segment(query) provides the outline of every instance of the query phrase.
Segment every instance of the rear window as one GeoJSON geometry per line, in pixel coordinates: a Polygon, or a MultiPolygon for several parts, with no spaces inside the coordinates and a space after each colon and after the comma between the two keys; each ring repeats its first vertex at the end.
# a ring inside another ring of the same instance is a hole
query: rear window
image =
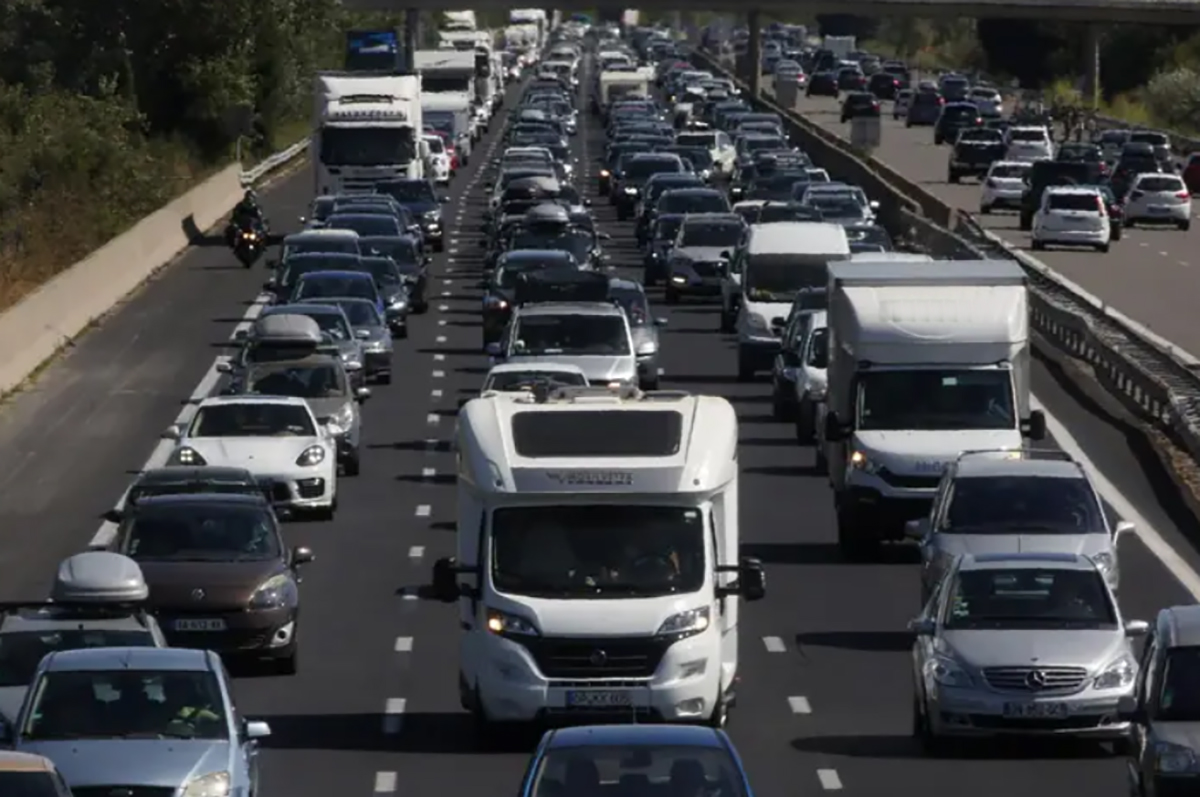
{"type": "Polygon", "coordinates": [[[940,98],[937,94],[925,92],[921,92],[912,98],[913,104],[918,105],[936,105],[940,103],[940,98]]]}
{"type": "Polygon", "coordinates": [[[957,119],[973,117],[977,115],[977,111],[974,107],[951,106],[944,109],[944,115],[948,118],[953,119],[957,119]]]}
{"type": "Polygon", "coordinates": [[[1156,176],[1141,179],[1137,184],[1137,189],[1149,192],[1178,192],[1184,190],[1184,184],[1179,178],[1170,176],[1156,176]]]}
{"type": "Polygon", "coordinates": [[[1012,141],[1025,142],[1034,142],[1038,143],[1045,142],[1047,137],[1045,130],[1018,130],[1010,130],[1010,137],[1012,141]]]}
{"type": "Polygon", "coordinates": [[[1166,134],[1159,132],[1135,132],[1130,135],[1129,140],[1130,143],[1146,143],[1155,146],[1169,146],[1169,140],[1166,134]]]}
{"type": "Polygon", "coordinates": [[[1052,194],[1049,199],[1049,208],[1053,210],[1072,211],[1085,211],[1100,212],[1100,200],[1097,195],[1089,194],[1052,194]]]}
{"type": "Polygon", "coordinates": [[[1006,164],[994,166],[990,175],[997,178],[1025,178],[1029,173],[1031,168],[1027,165],[1015,164],[1006,164]]]}
{"type": "Polygon", "coordinates": [[[680,449],[683,421],[683,415],[675,410],[656,411],[601,411],[523,412],[515,414],[512,419],[513,442],[518,455],[528,458],[587,457],[662,457],[676,455],[680,449]]]}

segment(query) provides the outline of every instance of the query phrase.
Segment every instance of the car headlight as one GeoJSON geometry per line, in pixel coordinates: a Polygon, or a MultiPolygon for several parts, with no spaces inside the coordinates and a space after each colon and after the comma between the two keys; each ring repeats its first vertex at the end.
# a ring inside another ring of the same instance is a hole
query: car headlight
{"type": "Polygon", "coordinates": [[[660,636],[681,637],[692,636],[703,632],[710,626],[710,607],[701,607],[674,614],[666,618],[660,626],[655,635],[660,636]]]}
{"type": "Polygon", "coordinates": [[[295,460],[297,465],[303,467],[312,467],[320,464],[325,460],[327,453],[324,447],[320,445],[313,445],[304,450],[300,456],[295,460]]]}
{"type": "Polygon", "coordinates": [[[293,606],[298,602],[298,588],[294,579],[289,574],[279,574],[267,580],[254,592],[249,601],[250,609],[264,610],[275,609],[293,606]]]}
{"type": "Polygon", "coordinates": [[[965,687],[971,684],[970,676],[963,668],[951,659],[939,656],[926,662],[923,669],[926,676],[943,686],[954,687],[965,687]]]}
{"type": "Polygon", "coordinates": [[[231,791],[231,777],[228,771],[221,771],[208,774],[194,779],[187,783],[183,791],[182,797],[227,797],[231,791]]]}
{"type": "Polygon", "coordinates": [[[173,458],[177,464],[187,466],[203,466],[207,464],[206,460],[201,455],[198,451],[190,447],[185,446],[178,449],[174,454],[173,458]]]}
{"type": "Polygon", "coordinates": [[[442,217],[442,213],[440,209],[435,209],[425,213],[423,216],[424,221],[431,223],[441,222],[442,217]]]}
{"type": "Polygon", "coordinates": [[[1196,757],[1192,750],[1184,746],[1161,742],[1155,746],[1155,768],[1159,773],[1170,774],[1184,773],[1194,771],[1197,767],[1196,757]]]}
{"type": "Polygon", "coordinates": [[[639,190],[638,188],[632,186],[628,186],[624,188],[624,192],[630,195],[634,195],[638,194],[639,190]]]}
{"type": "Polygon", "coordinates": [[[1124,655],[1110,664],[1094,679],[1093,686],[1097,689],[1112,689],[1125,687],[1133,683],[1137,673],[1137,664],[1129,657],[1124,655]]]}
{"type": "Polygon", "coordinates": [[[850,466],[856,469],[871,474],[877,473],[879,465],[868,456],[865,452],[856,450],[850,454],[849,461],[850,466]]]}
{"type": "Polygon", "coordinates": [[[375,339],[365,343],[364,347],[366,351],[373,353],[380,353],[386,351],[386,344],[384,340],[380,339],[375,339]]]}
{"type": "Polygon", "coordinates": [[[331,420],[338,425],[347,430],[353,425],[354,419],[354,413],[351,403],[346,403],[335,413],[331,416],[331,420]]]}
{"type": "Polygon", "coordinates": [[[1098,569],[1107,574],[1113,570],[1115,564],[1115,560],[1112,554],[1108,552],[1103,552],[1092,555],[1091,558],[1098,568],[1098,569]]]}
{"type": "Polygon", "coordinates": [[[611,172],[606,169],[601,169],[598,175],[602,178],[611,178],[611,172]]]}
{"type": "Polygon", "coordinates": [[[658,352],[658,343],[655,341],[645,341],[637,346],[636,354],[643,356],[652,355],[658,352]]]}
{"type": "Polygon", "coordinates": [[[406,296],[402,295],[397,296],[392,298],[388,305],[388,309],[395,311],[401,311],[407,308],[408,301],[406,296]]]}
{"type": "Polygon", "coordinates": [[[498,635],[540,636],[540,633],[532,621],[519,616],[494,609],[487,609],[487,626],[488,630],[498,635]]]}

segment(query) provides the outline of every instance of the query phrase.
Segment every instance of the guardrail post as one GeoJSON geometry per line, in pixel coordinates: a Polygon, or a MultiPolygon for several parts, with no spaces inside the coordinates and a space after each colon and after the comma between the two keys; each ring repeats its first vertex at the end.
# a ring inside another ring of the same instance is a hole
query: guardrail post
{"type": "Polygon", "coordinates": [[[761,95],[762,87],[762,77],[761,73],[762,63],[762,47],[760,13],[758,10],[752,10],[747,13],[747,21],[749,32],[749,38],[747,50],[747,57],[749,74],[747,83],[752,97],[756,99],[761,95]]]}
{"type": "Polygon", "coordinates": [[[416,73],[415,58],[415,52],[419,49],[420,33],[420,11],[416,9],[408,9],[405,13],[404,46],[405,72],[416,73]]]}
{"type": "Polygon", "coordinates": [[[1082,67],[1083,73],[1082,99],[1086,108],[1096,110],[1099,106],[1101,82],[1100,76],[1101,26],[1097,23],[1086,23],[1082,67]]]}

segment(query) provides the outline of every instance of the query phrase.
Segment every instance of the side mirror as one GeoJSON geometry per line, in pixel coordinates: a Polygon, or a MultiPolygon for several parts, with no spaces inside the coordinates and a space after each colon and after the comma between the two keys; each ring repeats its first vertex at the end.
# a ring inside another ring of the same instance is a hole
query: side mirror
{"type": "Polygon", "coordinates": [[[762,563],[759,559],[751,557],[743,557],[739,564],[739,589],[741,596],[747,601],[758,601],[765,597],[766,584],[765,571],[762,563]]]}
{"type": "Polygon", "coordinates": [[[1123,722],[1128,722],[1144,724],[1146,720],[1146,713],[1144,708],[1136,696],[1124,696],[1118,699],[1117,710],[1118,719],[1123,722]]]}
{"type": "Polygon", "coordinates": [[[103,513],[100,517],[104,520],[115,524],[119,524],[123,517],[123,512],[117,508],[112,508],[103,513]]]}
{"type": "MultiPolygon", "coordinates": [[[[247,339],[248,335],[248,330],[244,329],[236,329],[232,338],[236,341],[243,341],[247,339]]],[[[226,365],[228,364],[223,362],[218,364],[217,369],[220,372],[224,372],[220,370],[222,365],[226,365]]]]}
{"type": "Polygon", "coordinates": [[[668,318],[656,318],[654,321],[655,325],[659,327],[664,327],[668,326],[668,318]]]}
{"type": "Polygon", "coordinates": [[[233,372],[232,364],[228,361],[223,360],[216,364],[216,372],[223,374],[229,374],[233,372]]]}
{"type": "Polygon", "coordinates": [[[271,736],[271,730],[269,724],[262,721],[247,721],[244,726],[245,730],[245,736],[247,740],[255,740],[265,738],[271,736]]]}
{"type": "Polygon", "coordinates": [[[356,338],[361,340],[365,340],[370,338],[370,334],[369,330],[362,329],[364,330],[358,330],[354,333],[356,338]]]}
{"type": "Polygon", "coordinates": [[[1125,635],[1131,638],[1137,638],[1145,636],[1149,630],[1149,625],[1146,621],[1138,620],[1125,621],[1124,627],[1125,635]]]}
{"type": "Polygon", "coordinates": [[[780,317],[776,317],[771,320],[771,329],[777,333],[781,333],[786,324],[786,319],[780,317]]]}
{"type": "Polygon", "coordinates": [[[263,283],[262,288],[265,291],[274,291],[276,286],[274,280],[268,280],[263,283]]]}
{"type": "Polygon", "coordinates": [[[364,402],[371,397],[372,393],[371,389],[366,387],[360,387],[355,390],[355,397],[358,402],[364,402]]]}
{"type": "Polygon", "coordinates": [[[485,347],[485,352],[490,356],[498,358],[502,356],[502,349],[499,342],[490,342],[485,347]]]}
{"type": "Polygon", "coordinates": [[[928,518],[920,518],[906,521],[903,534],[907,539],[919,541],[924,539],[929,529],[929,522],[928,518]]]}
{"type": "Polygon", "coordinates": [[[180,440],[182,436],[182,430],[179,425],[170,425],[162,434],[162,438],[172,440],[180,440]]]}
{"type": "Polygon", "coordinates": [[[291,564],[297,566],[313,562],[315,558],[313,551],[309,547],[299,546],[292,549],[291,564]]]}
{"type": "Polygon", "coordinates": [[[1116,525],[1113,532],[1113,539],[1115,543],[1122,536],[1129,533],[1133,533],[1136,527],[1135,524],[1129,521],[1119,521],[1116,525]]]}
{"type": "Polygon", "coordinates": [[[845,430],[841,422],[836,413],[830,412],[825,416],[824,431],[824,438],[826,442],[840,442],[846,438],[845,430]]]}
{"type": "Polygon", "coordinates": [[[935,633],[936,627],[933,620],[926,618],[918,618],[910,621],[907,625],[908,630],[916,636],[920,637],[925,636],[931,636],[935,633]]]}
{"type": "Polygon", "coordinates": [[[1040,410],[1032,410],[1028,419],[1023,425],[1025,428],[1021,430],[1029,439],[1039,441],[1044,439],[1047,431],[1046,426],[1046,419],[1044,413],[1040,410]]]}
{"type": "Polygon", "coordinates": [[[436,600],[446,603],[452,603],[458,600],[461,593],[458,581],[455,558],[445,557],[437,560],[434,564],[432,572],[432,594],[436,600]]]}

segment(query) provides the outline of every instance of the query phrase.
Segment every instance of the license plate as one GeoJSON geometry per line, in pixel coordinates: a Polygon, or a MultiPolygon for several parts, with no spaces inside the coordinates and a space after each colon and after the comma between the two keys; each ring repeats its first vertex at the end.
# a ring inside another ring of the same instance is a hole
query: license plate
{"type": "Polygon", "coordinates": [[[226,625],[224,620],[216,618],[214,619],[179,619],[174,622],[174,630],[178,631],[195,632],[209,632],[222,631],[226,630],[226,625]]]}
{"type": "Polygon", "coordinates": [[[1170,211],[1170,208],[1164,206],[1158,205],[1150,206],[1149,210],[1151,214],[1164,214],[1170,211]]]}
{"type": "Polygon", "coordinates": [[[1009,718],[1048,719],[1061,719],[1068,716],[1068,707],[1066,703],[1056,702],[1011,702],[1004,705],[1004,715],[1009,718]]]}
{"type": "Polygon", "coordinates": [[[629,691],[606,690],[575,690],[567,692],[567,705],[571,707],[604,709],[609,708],[628,707],[632,706],[632,695],[629,691]]]}

